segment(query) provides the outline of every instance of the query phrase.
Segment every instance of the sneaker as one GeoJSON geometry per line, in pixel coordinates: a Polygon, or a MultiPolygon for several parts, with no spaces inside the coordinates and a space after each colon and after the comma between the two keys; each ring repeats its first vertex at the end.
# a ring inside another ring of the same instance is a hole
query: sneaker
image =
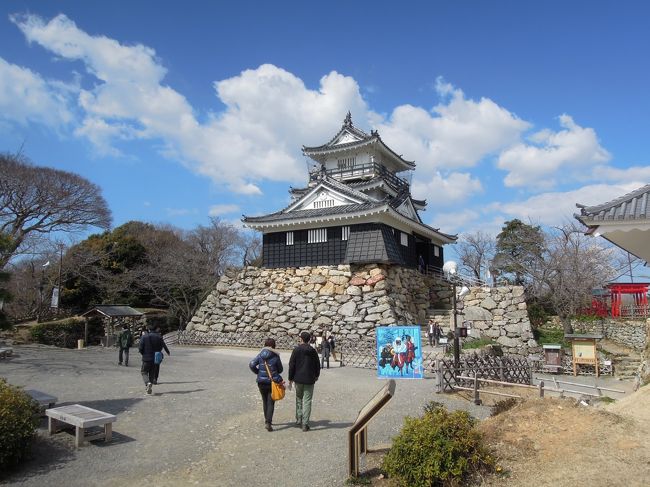
{"type": "Polygon", "coordinates": [[[146,390],[147,394],[152,394],[152,384],[153,383],[149,382],[146,387],[146,390]]]}
{"type": "Polygon", "coordinates": [[[122,364],[122,362],[118,362],[118,366],[121,366],[122,364]]]}
{"type": "Polygon", "coordinates": [[[273,429],[271,423],[266,423],[265,426],[266,430],[270,432],[274,430],[273,429]]]}
{"type": "Polygon", "coordinates": [[[310,426],[307,424],[306,424],[302,426],[302,431],[305,432],[309,431],[310,430],[310,426]]]}
{"type": "Polygon", "coordinates": [[[296,420],[295,425],[296,426],[300,428],[301,426],[302,428],[302,421],[300,420],[296,420]]]}

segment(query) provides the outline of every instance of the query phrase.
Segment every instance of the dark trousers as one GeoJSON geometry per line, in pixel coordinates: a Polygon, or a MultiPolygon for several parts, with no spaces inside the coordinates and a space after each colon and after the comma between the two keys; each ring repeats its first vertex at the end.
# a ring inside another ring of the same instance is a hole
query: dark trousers
{"type": "Polygon", "coordinates": [[[324,368],[325,362],[327,362],[327,367],[329,370],[329,364],[330,350],[328,349],[323,349],[322,351],[321,364],[321,369],[324,368]]]}
{"type": "Polygon", "coordinates": [[[262,397],[263,411],[266,424],[272,424],[272,420],[274,412],[274,407],[275,403],[272,399],[271,394],[271,383],[258,383],[258,387],[262,397]]]}
{"type": "Polygon", "coordinates": [[[118,363],[121,364],[123,363],[123,357],[124,359],[124,363],[127,367],[128,366],[129,356],[129,347],[124,347],[124,348],[120,346],[119,348],[118,363]]]}
{"type": "Polygon", "coordinates": [[[141,373],[142,377],[146,386],[150,381],[153,385],[155,378],[155,370],[153,361],[142,361],[141,373]]]}
{"type": "Polygon", "coordinates": [[[160,370],[160,364],[155,364],[154,362],[153,366],[154,372],[153,376],[154,380],[152,382],[155,384],[157,384],[160,370]]]}

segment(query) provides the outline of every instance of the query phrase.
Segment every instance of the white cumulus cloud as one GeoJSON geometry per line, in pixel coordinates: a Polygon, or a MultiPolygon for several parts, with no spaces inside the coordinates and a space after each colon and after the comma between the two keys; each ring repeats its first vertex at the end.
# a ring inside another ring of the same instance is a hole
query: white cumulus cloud
{"type": "Polygon", "coordinates": [[[396,108],[389,119],[380,124],[378,128],[382,136],[387,143],[394,146],[409,159],[416,159],[418,177],[426,178],[440,169],[451,170],[455,168],[473,167],[486,156],[497,153],[504,148],[518,141],[522,133],[531,125],[486,97],[477,101],[466,98],[463,91],[439,78],[436,85],[438,94],[445,100],[436,106],[429,112],[422,108],[409,105],[403,105],[396,108]]]}
{"type": "Polygon", "coordinates": [[[454,172],[445,177],[440,172],[436,172],[430,179],[424,181],[420,178],[414,181],[412,187],[412,194],[417,198],[426,199],[429,206],[433,207],[448,206],[460,203],[470,199],[472,195],[482,191],[482,184],[478,179],[467,173],[454,172]]]}
{"type": "Polygon", "coordinates": [[[125,45],[104,36],[92,36],[79,29],[74,22],[64,15],[58,15],[48,22],[34,14],[11,17],[30,42],[35,42],[63,59],[81,61],[95,81],[93,88],[81,91],[77,102],[86,116],[74,133],[92,141],[102,153],[116,153],[111,144],[117,140],[140,139],[156,139],[163,142],[162,154],[176,158],[193,171],[208,177],[218,184],[226,184],[232,191],[248,194],[260,194],[258,183],[262,180],[304,182],[306,169],[301,155],[299,141],[322,143],[322,138],[330,137],[349,109],[365,115],[366,106],[355,80],[332,71],[322,78],[318,90],[310,90],[294,75],[273,65],[264,65],[215,83],[216,94],[226,106],[226,110],[215,115],[206,123],[199,123],[187,99],[164,82],[166,71],[151,48],[141,45],[125,45]]]}
{"type": "Polygon", "coordinates": [[[588,185],[571,191],[561,192],[548,192],[535,195],[525,200],[504,203],[498,202],[490,205],[490,210],[501,212],[504,216],[504,220],[515,218],[525,221],[531,221],[546,225],[559,225],[568,220],[572,219],[574,213],[580,213],[575,204],[593,205],[600,204],[612,200],[641,187],[644,183],[637,182],[622,184],[598,184],[588,185]]]}
{"type": "Polygon", "coordinates": [[[45,80],[38,74],[28,69],[9,63],[0,57],[0,119],[18,123],[24,125],[31,122],[41,123],[55,129],[72,122],[73,115],[68,107],[69,87],[59,82],[53,82],[45,80]]]}
{"type": "Polygon", "coordinates": [[[218,216],[236,213],[241,211],[240,207],[235,204],[221,204],[217,205],[210,206],[209,213],[210,216],[218,216]]]}
{"type": "Polygon", "coordinates": [[[508,172],[504,181],[505,185],[509,187],[526,187],[530,189],[550,189],[559,184],[582,178],[586,172],[591,174],[591,168],[608,162],[612,156],[600,145],[594,129],[582,127],[575,123],[569,115],[564,114],[559,117],[559,122],[563,130],[556,132],[546,129],[535,133],[529,139],[531,143],[518,143],[501,153],[497,162],[498,167],[508,172]],[[558,175],[562,175],[562,180],[558,181],[558,175]]]}

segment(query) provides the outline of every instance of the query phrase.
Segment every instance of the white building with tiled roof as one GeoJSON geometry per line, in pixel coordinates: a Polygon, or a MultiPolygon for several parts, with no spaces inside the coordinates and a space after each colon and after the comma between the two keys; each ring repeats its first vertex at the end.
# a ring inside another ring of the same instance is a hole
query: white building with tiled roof
{"type": "Polygon", "coordinates": [[[422,263],[429,266],[443,267],[443,246],[456,241],[456,236],[444,233],[423,223],[418,212],[425,209],[426,201],[412,199],[410,192],[410,183],[399,174],[414,169],[415,163],[404,159],[384,144],[376,130],[369,135],[354,126],[349,112],[340,130],[328,143],[315,147],[303,147],[303,154],[317,163],[317,169],[311,172],[307,188],[290,188],[293,200],[286,208],[271,214],[260,216],[243,216],[244,225],[263,232],[263,261],[265,267],[299,267],[304,266],[373,263],[385,263],[414,267],[422,263]]]}
{"type": "Polygon", "coordinates": [[[650,263],[650,184],[649,184],[611,201],[597,205],[589,206],[579,204],[575,205],[582,211],[580,213],[573,216],[589,228],[588,233],[596,236],[601,236],[623,249],[643,260],[650,263]]]}

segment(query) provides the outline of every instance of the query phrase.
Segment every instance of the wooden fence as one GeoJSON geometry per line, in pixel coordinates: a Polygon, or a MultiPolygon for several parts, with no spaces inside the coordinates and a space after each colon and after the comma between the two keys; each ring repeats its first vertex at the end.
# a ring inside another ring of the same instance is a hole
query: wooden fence
{"type": "Polygon", "coordinates": [[[510,356],[499,357],[474,355],[469,357],[461,357],[459,366],[455,367],[453,359],[438,359],[435,364],[437,383],[437,392],[446,392],[454,390],[455,386],[467,387],[471,385],[468,380],[458,378],[462,376],[482,379],[495,380],[508,383],[532,385],[533,377],[532,369],[527,359],[518,357],[510,356]]]}

